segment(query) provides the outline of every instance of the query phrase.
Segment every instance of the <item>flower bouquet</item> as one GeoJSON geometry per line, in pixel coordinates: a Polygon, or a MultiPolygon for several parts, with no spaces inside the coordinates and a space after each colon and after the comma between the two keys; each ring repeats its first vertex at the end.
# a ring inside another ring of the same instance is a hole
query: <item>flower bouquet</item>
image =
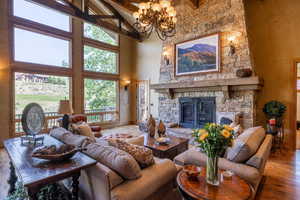
{"type": "Polygon", "coordinates": [[[225,152],[226,148],[232,145],[233,139],[233,130],[230,126],[226,125],[221,125],[213,123],[208,123],[201,129],[197,129],[193,131],[193,136],[194,136],[197,143],[199,143],[199,147],[207,154],[206,177],[207,183],[211,184],[212,185],[219,185],[218,168],[218,158],[225,152]]]}

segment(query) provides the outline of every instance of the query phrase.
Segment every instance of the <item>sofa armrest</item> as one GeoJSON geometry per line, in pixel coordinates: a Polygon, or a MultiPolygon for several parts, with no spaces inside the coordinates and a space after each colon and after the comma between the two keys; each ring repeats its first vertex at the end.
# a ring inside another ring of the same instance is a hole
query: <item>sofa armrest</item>
{"type": "MultiPolygon", "coordinates": [[[[142,175],[140,178],[133,180],[127,180],[118,186],[112,189],[111,196],[112,200],[139,200],[146,199],[157,192],[164,187],[167,183],[173,183],[174,179],[176,178],[177,170],[174,163],[168,159],[163,159],[155,158],[155,164],[148,167],[142,170],[142,175]]],[[[160,198],[163,199],[163,197],[160,198]]]]}
{"type": "MultiPolygon", "coordinates": [[[[262,175],[263,174],[260,174],[259,170],[251,166],[247,165],[243,163],[236,163],[228,160],[224,158],[219,158],[219,160],[218,165],[220,169],[226,170],[230,170],[248,182],[254,187],[252,188],[256,188],[261,179],[262,175]]],[[[191,150],[186,151],[179,155],[174,158],[174,162],[179,165],[184,165],[191,164],[205,167],[207,158],[206,154],[198,151],[194,149],[189,149],[191,150]]]]}
{"type": "Polygon", "coordinates": [[[145,145],[144,144],[144,135],[141,135],[136,137],[125,139],[125,142],[136,145],[141,146],[145,145]]]}
{"type": "Polygon", "coordinates": [[[265,138],[261,145],[260,146],[258,150],[246,163],[248,165],[257,168],[262,174],[264,171],[265,165],[269,156],[271,150],[272,144],[272,142],[273,136],[268,134],[265,138]]]}
{"type": "Polygon", "coordinates": [[[96,165],[82,171],[80,178],[80,191],[86,200],[110,200],[110,187],[109,172],[107,169],[107,167],[99,163],[96,164],[96,165]]]}

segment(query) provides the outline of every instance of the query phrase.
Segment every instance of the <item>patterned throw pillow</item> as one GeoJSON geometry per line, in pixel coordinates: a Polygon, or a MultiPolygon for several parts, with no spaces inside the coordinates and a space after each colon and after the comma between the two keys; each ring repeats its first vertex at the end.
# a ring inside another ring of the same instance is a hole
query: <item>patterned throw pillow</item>
{"type": "Polygon", "coordinates": [[[137,161],[141,168],[145,168],[155,163],[154,158],[152,150],[149,149],[145,147],[132,144],[130,144],[121,140],[115,139],[109,139],[108,141],[110,145],[126,152],[133,156],[136,161],[137,161]]]}
{"type": "Polygon", "coordinates": [[[75,134],[77,134],[89,137],[90,138],[93,140],[95,140],[95,137],[89,125],[85,122],[80,122],[82,123],[73,124],[72,126],[72,130],[73,130],[75,134]]]}

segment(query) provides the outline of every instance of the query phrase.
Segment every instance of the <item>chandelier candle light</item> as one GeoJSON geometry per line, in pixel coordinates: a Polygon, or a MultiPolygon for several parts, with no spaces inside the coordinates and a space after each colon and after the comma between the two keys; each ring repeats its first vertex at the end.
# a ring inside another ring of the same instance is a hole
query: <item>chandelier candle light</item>
{"type": "Polygon", "coordinates": [[[133,13],[133,17],[137,20],[135,21],[134,26],[145,38],[149,38],[154,28],[158,35],[161,40],[165,40],[169,37],[174,36],[176,32],[175,27],[177,21],[176,14],[177,14],[175,8],[172,6],[170,1],[166,0],[160,0],[162,1],[155,0],[151,0],[145,4],[144,2],[139,4],[139,11],[133,13]]]}

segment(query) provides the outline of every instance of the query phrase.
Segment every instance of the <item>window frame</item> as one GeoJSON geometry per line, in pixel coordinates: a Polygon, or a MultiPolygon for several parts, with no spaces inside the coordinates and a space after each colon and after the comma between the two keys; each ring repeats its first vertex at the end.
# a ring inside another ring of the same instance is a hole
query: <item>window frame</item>
{"type": "MultiPolygon", "coordinates": [[[[84,83],[84,79],[106,80],[110,80],[117,81],[117,85],[116,110],[117,115],[116,120],[108,123],[101,123],[104,124],[114,124],[120,122],[120,36],[121,35],[117,34],[118,39],[117,45],[113,45],[86,37],[84,35],[84,23],[82,23],[82,55],[82,69],[83,77],[82,75],[83,88],[82,93],[83,111],[85,114],[85,98],[84,83]],[[103,50],[110,51],[116,53],[117,60],[116,61],[116,73],[98,72],[87,70],[85,70],[84,65],[84,47],[85,45],[89,46],[103,50]]],[[[90,123],[93,124],[98,124],[96,123],[90,123]]]]}
{"type": "MultiPolygon", "coordinates": [[[[70,32],[65,31],[60,29],[16,16],[13,13],[13,6],[14,0],[8,2],[9,12],[9,22],[8,22],[10,50],[9,51],[10,56],[9,63],[11,67],[10,76],[11,87],[10,88],[11,93],[10,114],[11,127],[10,132],[11,136],[17,136],[15,130],[15,73],[28,73],[58,76],[62,76],[71,78],[70,95],[69,99],[72,101],[73,105],[77,103],[80,107],[80,110],[77,105],[77,112],[84,113],[84,78],[106,80],[112,80],[117,81],[117,85],[116,90],[117,94],[116,111],[116,120],[108,122],[96,122],[90,124],[105,125],[109,125],[118,124],[120,121],[120,35],[116,33],[118,38],[118,45],[112,45],[88,38],[84,38],[84,25],[81,20],[70,17],[70,32]],[[26,62],[14,61],[14,27],[16,27],[30,31],[66,40],[70,41],[69,54],[69,68],[50,65],[46,65],[26,62]],[[117,53],[117,73],[112,74],[108,73],[88,71],[84,70],[84,44],[105,50],[113,51],[117,53]],[[80,58],[75,53],[80,52],[80,58]],[[78,30],[82,30],[80,34],[78,34],[78,30]],[[78,40],[80,40],[80,45],[78,44],[78,40]]],[[[93,7],[94,5],[90,2],[93,7]]]]}
{"type": "MultiPolygon", "coordinates": [[[[9,5],[9,12],[10,18],[15,18],[21,20],[27,21],[27,22],[35,24],[39,24],[41,26],[46,26],[46,27],[55,29],[59,31],[61,31],[67,33],[71,33],[73,32],[72,28],[73,30],[72,21],[72,17],[66,15],[63,13],[60,14],[67,16],[68,17],[69,17],[69,31],[67,31],[60,29],[56,28],[53,26],[49,26],[42,23],[38,22],[25,18],[15,15],[14,8],[15,0],[9,0],[12,2],[9,5]]],[[[52,10],[56,12],[60,13],[59,11],[49,8],[46,9],[52,10]]],[[[27,3],[36,4],[33,2],[29,2],[27,3]]],[[[37,6],[41,7],[40,5],[37,6]]]]}
{"type": "MultiPolygon", "coordinates": [[[[84,83],[85,79],[101,80],[116,81],[116,109],[115,111],[117,115],[115,121],[105,122],[101,123],[102,124],[113,124],[119,122],[120,118],[120,81],[119,79],[111,78],[104,78],[106,77],[100,78],[99,76],[95,76],[85,75],[82,80],[83,82],[83,110],[84,114],[86,114],[85,111],[85,88],[84,83]]],[[[98,124],[99,124],[99,122],[93,122],[89,124],[95,125],[98,124]]]]}
{"type": "Polygon", "coordinates": [[[98,44],[94,41],[92,42],[85,39],[87,38],[84,38],[83,49],[83,61],[84,63],[84,47],[87,46],[101,50],[112,52],[116,54],[116,71],[115,73],[103,72],[99,72],[90,70],[86,70],[84,64],[83,62],[83,70],[83,71],[87,72],[96,73],[100,73],[106,75],[104,74],[111,75],[119,75],[120,71],[120,67],[119,66],[120,60],[119,51],[118,49],[114,49],[107,47],[106,47],[102,44],[98,44]]]}
{"type": "Polygon", "coordinates": [[[48,32],[44,30],[38,30],[29,25],[30,26],[15,24],[13,24],[12,27],[12,34],[11,39],[12,37],[11,45],[12,43],[11,52],[11,57],[12,65],[21,66],[26,66],[27,69],[29,66],[38,67],[46,67],[68,69],[72,69],[72,38],[67,37],[55,34],[51,33],[53,32],[48,32]],[[58,39],[64,40],[69,42],[69,50],[68,63],[69,63],[68,67],[56,66],[58,65],[45,64],[35,63],[23,61],[19,61],[15,60],[15,28],[21,29],[27,31],[34,33],[40,34],[46,36],[47,36],[58,39]]]}

